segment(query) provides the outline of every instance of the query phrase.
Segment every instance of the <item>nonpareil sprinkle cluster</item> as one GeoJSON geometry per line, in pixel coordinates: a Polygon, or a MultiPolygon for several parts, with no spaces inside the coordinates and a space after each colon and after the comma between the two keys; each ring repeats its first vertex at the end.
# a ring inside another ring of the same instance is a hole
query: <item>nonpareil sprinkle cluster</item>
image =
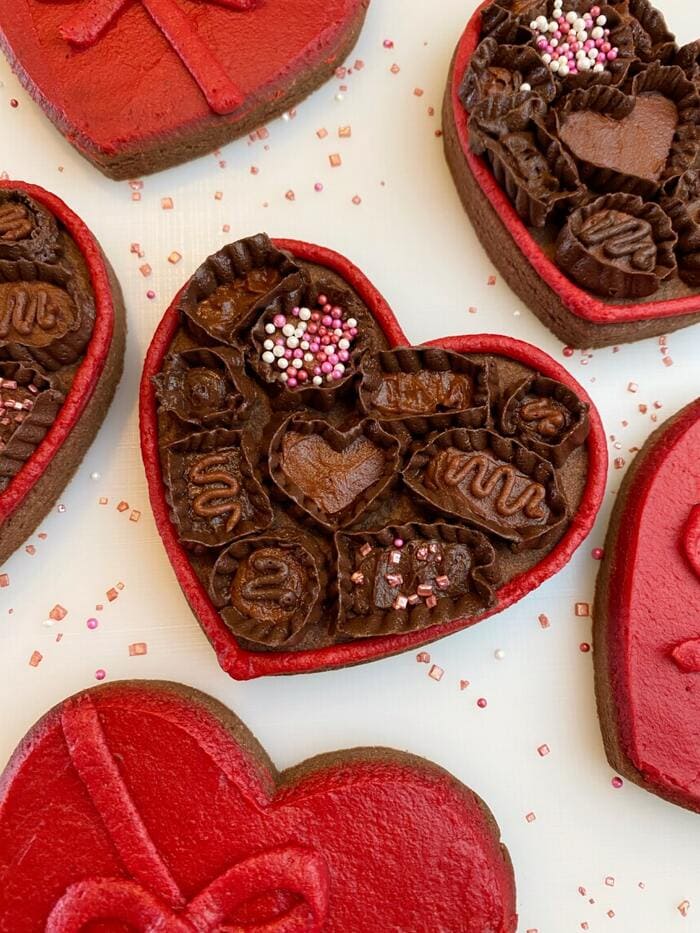
{"type": "Polygon", "coordinates": [[[347,317],[344,309],[330,304],[326,295],[320,294],[317,300],[318,310],[313,311],[306,307],[293,307],[290,317],[278,312],[265,326],[265,337],[261,360],[272,367],[276,380],[286,383],[287,388],[294,389],[309,383],[318,386],[340,380],[344,377],[352,346],[358,332],[358,323],[355,318],[347,317]]]}
{"type": "MultiPolygon", "coordinates": [[[[543,60],[549,67],[555,76],[563,77],[591,71],[600,73],[605,70],[610,62],[616,60],[619,54],[619,48],[612,45],[606,16],[602,14],[599,6],[592,6],[589,12],[581,14],[574,11],[563,12],[563,0],[554,0],[553,16],[549,21],[543,14],[531,22],[530,27],[535,34],[535,44],[543,60]]],[[[521,90],[530,90],[529,86],[524,84],[521,90]]]]}

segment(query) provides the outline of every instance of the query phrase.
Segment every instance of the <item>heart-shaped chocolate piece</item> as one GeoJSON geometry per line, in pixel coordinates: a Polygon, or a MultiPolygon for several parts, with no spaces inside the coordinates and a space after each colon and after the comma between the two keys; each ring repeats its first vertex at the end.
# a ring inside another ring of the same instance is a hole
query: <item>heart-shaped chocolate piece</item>
{"type": "Polygon", "coordinates": [[[83,457],[104,418],[122,371],[125,333],[124,311],[119,285],[97,242],[81,220],[59,199],[40,188],[20,182],[0,181],[0,566],[33,531],[52,506],[83,457]]]}
{"type": "Polygon", "coordinates": [[[394,479],[399,463],[400,445],[398,440],[380,427],[379,423],[370,419],[364,420],[347,432],[338,431],[327,422],[291,416],[279,429],[270,445],[270,472],[279,488],[322,525],[333,530],[349,525],[357,521],[394,479]]]}
{"type": "Polygon", "coordinates": [[[295,105],[331,76],[355,45],[370,0],[199,0],[69,0],[0,0],[0,40],[19,78],[56,126],[79,151],[109,177],[118,179],[138,177],[202,155],[257,129],[295,105]]]}
{"type": "Polygon", "coordinates": [[[594,605],[596,686],[599,713],[608,759],[615,769],[643,787],[686,808],[700,812],[700,749],[697,738],[700,727],[700,517],[700,398],[659,427],[636,456],[618,494],[605,546],[605,555],[598,578],[594,605]]]}
{"type": "Polygon", "coordinates": [[[525,343],[488,335],[454,338],[410,348],[390,309],[363,275],[344,258],[319,247],[257,235],[230,245],[204,262],[166,313],[147,354],[141,386],[141,439],[152,506],[165,547],[189,603],[227,672],[238,678],[340,667],[407,650],[479,621],[515,602],[564,565],[589,531],[602,497],[607,460],[601,424],[583,389],[549,357],[525,343]],[[197,354],[221,354],[219,320],[211,311],[225,293],[226,343],[242,361],[231,375],[248,379],[253,387],[245,415],[232,429],[203,432],[180,415],[182,386],[164,399],[162,372],[197,343],[197,354]],[[199,536],[192,536],[192,506],[206,488],[192,481],[192,465],[171,459],[189,451],[223,458],[210,468],[230,473],[243,463],[270,511],[264,528],[225,527],[247,488],[210,475],[210,496],[196,517],[199,536]],[[232,315],[255,260],[280,266],[282,252],[289,272],[258,297],[254,314],[244,301],[232,315]],[[481,462],[445,465],[440,458],[452,450],[481,462]],[[206,304],[209,334],[201,333],[200,305],[206,304]],[[529,419],[530,406],[550,406],[535,420],[529,419]]]}
{"type": "MultiPolygon", "coordinates": [[[[602,10],[606,23],[585,30],[585,38],[567,36],[568,51],[562,52],[543,35],[537,5],[525,10],[500,0],[486,0],[477,8],[458,44],[451,68],[443,107],[444,149],[460,197],[490,258],[514,291],[563,342],[576,347],[607,346],[667,333],[700,320],[700,279],[697,252],[679,237],[664,238],[664,260],[656,265],[649,232],[645,227],[645,247],[634,250],[645,276],[602,275],[582,270],[580,250],[560,252],[557,240],[574,211],[586,211],[597,197],[624,193],[642,198],[644,209],[653,207],[679,228],[688,226],[675,197],[694,184],[678,184],[683,173],[691,174],[700,152],[700,80],[692,48],[678,51],[661,15],[651,4],[619,5],[602,10]],[[519,64],[538,54],[556,85],[552,92],[533,63],[530,73],[538,80],[517,79],[519,64]],[[509,72],[496,83],[486,79],[490,61],[509,72]]],[[[591,11],[584,2],[575,8],[582,17],[591,11]]]]}
{"type": "Polygon", "coordinates": [[[253,933],[388,933],[399,930],[447,930],[468,933],[514,933],[517,924],[513,871],[495,821],[484,803],[452,775],[424,759],[380,747],[320,755],[280,775],[246,727],[225,707],[193,689],[169,683],[132,681],[96,688],[60,703],[31,729],[0,779],[0,926],[9,931],[76,933],[87,928],[210,933],[244,929],[253,933]],[[182,828],[187,826],[187,845],[182,845],[182,828]]]}

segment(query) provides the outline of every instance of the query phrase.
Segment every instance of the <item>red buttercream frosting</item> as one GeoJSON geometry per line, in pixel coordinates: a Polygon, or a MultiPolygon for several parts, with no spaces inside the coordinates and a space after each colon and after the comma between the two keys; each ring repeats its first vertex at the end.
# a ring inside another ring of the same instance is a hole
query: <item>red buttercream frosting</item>
{"type": "Polygon", "coordinates": [[[423,760],[381,749],[326,755],[279,776],[243,725],[207,697],[174,684],[125,682],[79,694],[56,707],[33,728],[16,751],[0,782],[0,927],[14,933],[78,933],[86,928],[117,933],[127,928],[174,933],[217,933],[244,929],[253,933],[284,933],[460,930],[464,933],[515,933],[516,923],[513,872],[492,818],[481,801],[448,773],[423,760]]]}
{"type": "Polygon", "coordinates": [[[114,332],[114,303],[107,265],[98,243],[81,219],[68,208],[59,198],[39,187],[22,182],[0,180],[0,188],[22,191],[46,208],[68,232],[81,252],[89,271],[96,311],[95,323],[89,344],[71,385],[70,390],[58,414],[46,436],[0,496],[0,527],[18,510],[35,484],[48,468],[57,452],[68,439],[94,392],[108,356],[114,332]]]}
{"type": "Polygon", "coordinates": [[[76,147],[109,155],[144,148],[145,144],[163,137],[176,138],[207,122],[212,113],[236,124],[251,110],[273,103],[290,85],[321,64],[355,15],[370,0],[215,0],[129,0],[0,0],[0,30],[19,65],[37,91],[38,98],[76,147]]]}
{"type": "Polygon", "coordinates": [[[625,532],[618,537],[621,554],[608,584],[605,614],[608,620],[606,640],[612,689],[617,712],[619,738],[623,752],[648,783],[670,797],[681,798],[687,806],[700,810],[700,579],[697,571],[700,486],[700,399],[690,405],[659,434],[626,495],[620,527],[625,532]]]}
{"type": "Polygon", "coordinates": [[[506,193],[494,176],[485,158],[472,152],[469,143],[468,114],[459,98],[460,84],[481,36],[481,12],[492,0],[484,0],[474,12],[458,44],[454,58],[451,94],[452,107],[461,149],[472,173],[486,196],[510,232],[514,243],[544,282],[554,291],[570,313],[593,324],[631,323],[646,320],[698,313],[698,296],[692,295],[671,299],[614,305],[580,288],[560,270],[543,251],[517,213],[506,193]]]}
{"type": "MultiPolygon", "coordinates": [[[[607,446],[600,418],[589,396],[568,371],[534,346],[508,337],[483,334],[442,338],[431,343],[456,352],[494,354],[512,358],[567,386],[583,401],[590,404],[590,432],[586,442],[589,461],[586,487],[580,504],[563,537],[534,568],[515,577],[497,591],[495,607],[477,618],[453,621],[405,635],[385,636],[310,650],[267,652],[248,652],[235,641],[197,576],[171,522],[161,470],[155,392],[151,378],[161,371],[164,359],[179,324],[177,295],[157,328],[146,357],[140,389],[140,425],[142,454],[146,468],[151,503],[157,526],[172,565],[188,601],[214,648],[222,668],[235,679],[248,679],[266,675],[299,673],[343,667],[398,653],[452,633],[504,609],[521,599],[563,567],[590,532],[602,500],[607,472],[607,446]]],[[[386,301],[361,271],[344,257],[328,249],[294,240],[274,240],[276,247],[289,251],[301,259],[324,266],[341,275],[356,292],[377,320],[393,346],[410,344],[386,301]]]]}

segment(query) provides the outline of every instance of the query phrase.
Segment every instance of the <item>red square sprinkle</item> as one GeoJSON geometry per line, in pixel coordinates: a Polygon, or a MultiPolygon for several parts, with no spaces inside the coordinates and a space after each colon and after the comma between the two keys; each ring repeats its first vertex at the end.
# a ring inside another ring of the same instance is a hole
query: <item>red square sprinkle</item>
{"type": "Polygon", "coordinates": [[[547,756],[550,752],[550,748],[547,744],[543,744],[537,748],[537,751],[540,756],[543,757],[547,756]]]}
{"type": "Polygon", "coordinates": [[[416,659],[417,663],[430,663],[430,655],[428,652],[422,651],[417,654],[416,659]]]}
{"type": "Polygon", "coordinates": [[[316,131],[316,134],[319,139],[322,139],[328,136],[328,131],[324,128],[320,128],[320,129],[316,131]]]}
{"type": "Polygon", "coordinates": [[[173,265],[178,263],[182,260],[182,256],[178,251],[174,251],[169,254],[168,258],[168,262],[173,265]]]}
{"type": "Polygon", "coordinates": [[[119,503],[116,507],[117,511],[122,512],[123,512],[129,509],[129,504],[125,501],[123,500],[119,502],[119,503]]]}
{"type": "Polygon", "coordinates": [[[51,610],[49,614],[49,618],[55,621],[62,621],[66,616],[68,614],[66,609],[62,606],[60,604],[56,604],[51,610]]]}
{"type": "Polygon", "coordinates": [[[129,645],[128,652],[129,650],[129,656],[141,656],[146,655],[148,650],[147,643],[143,642],[137,642],[129,645]]]}
{"type": "Polygon", "coordinates": [[[35,650],[32,654],[29,660],[29,665],[33,667],[38,667],[42,660],[43,656],[39,651],[35,650]]]}
{"type": "Polygon", "coordinates": [[[444,674],[444,670],[437,665],[433,665],[430,669],[429,673],[429,677],[437,681],[441,680],[444,674]]]}
{"type": "Polygon", "coordinates": [[[143,277],[149,277],[152,273],[152,267],[148,263],[144,263],[139,267],[139,271],[140,271],[143,277]]]}
{"type": "Polygon", "coordinates": [[[10,579],[8,574],[4,573],[0,575],[0,588],[4,588],[10,585],[10,579]]]}
{"type": "Polygon", "coordinates": [[[163,210],[169,210],[173,209],[174,205],[173,199],[169,197],[165,197],[161,199],[161,205],[163,210]]]}
{"type": "Polygon", "coordinates": [[[110,602],[116,600],[118,596],[117,590],[111,587],[106,593],[107,598],[110,602]]]}
{"type": "Polygon", "coordinates": [[[342,164],[342,160],[340,154],[334,153],[329,156],[329,160],[331,167],[338,167],[342,164]]]}

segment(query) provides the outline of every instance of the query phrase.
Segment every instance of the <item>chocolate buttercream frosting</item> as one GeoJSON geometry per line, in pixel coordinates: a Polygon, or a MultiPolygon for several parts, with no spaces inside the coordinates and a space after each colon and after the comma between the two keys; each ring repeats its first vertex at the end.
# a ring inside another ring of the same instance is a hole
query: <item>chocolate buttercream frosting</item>
{"type": "MultiPolygon", "coordinates": [[[[533,567],[565,533],[585,487],[587,472],[587,410],[576,396],[523,363],[495,355],[458,353],[435,346],[392,347],[357,291],[328,268],[285,255],[300,290],[274,289],[231,331],[229,310],[209,304],[209,335],[191,326],[200,316],[190,303],[180,307],[180,322],[155,381],[162,471],[174,530],[229,633],[249,651],[293,651],[424,629],[451,620],[480,618],[495,605],[497,587],[533,567]],[[339,378],[308,387],[287,384],[292,370],[329,375],[318,354],[345,365],[339,378]],[[231,344],[221,342],[221,321],[231,344]]],[[[248,255],[254,241],[261,269],[280,258],[264,249],[266,237],[254,237],[207,261],[197,279],[211,278],[198,296],[201,302],[241,269],[225,272],[230,256],[248,255]]]]}
{"type": "MultiPolygon", "coordinates": [[[[492,172],[526,226],[545,229],[543,240],[548,255],[570,242],[571,213],[606,194],[626,193],[658,208],[645,218],[610,213],[591,221],[582,239],[613,236],[614,245],[605,249],[601,280],[591,268],[590,255],[558,262],[576,283],[589,292],[622,301],[650,298],[664,280],[666,297],[688,294],[688,287],[697,289],[698,259],[696,251],[683,248],[680,235],[674,261],[669,261],[667,240],[658,210],[665,211],[671,204],[669,194],[681,175],[700,169],[700,39],[679,48],[661,13],[647,0],[611,0],[600,5],[581,33],[583,18],[592,14],[590,0],[567,0],[557,12],[550,2],[520,4],[497,0],[483,10],[481,38],[461,80],[460,99],[469,114],[469,144],[474,153],[487,159],[492,172]],[[610,249],[629,249],[630,262],[622,260],[610,269],[610,249]],[[554,19],[570,12],[580,18],[576,21],[554,19]],[[542,78],[534,58],[550,73],[542,78]]],[[[595,244],[578,241],[578,247],[600,253],[595,244]]]]}

